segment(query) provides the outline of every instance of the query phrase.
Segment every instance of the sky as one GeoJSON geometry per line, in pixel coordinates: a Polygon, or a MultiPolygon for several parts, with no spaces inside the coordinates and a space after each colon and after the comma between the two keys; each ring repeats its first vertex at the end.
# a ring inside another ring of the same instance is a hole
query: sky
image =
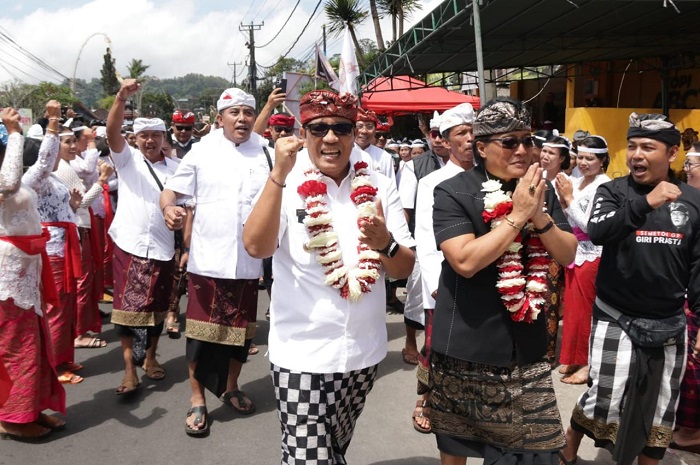
{"type": "MultiPolygon", "coordinates": [[[[237,81],[241,81],[246,77],[249,33],[240,31],[240,25],[263,24],[255,34],[256,46],[268,43],[290,17],[289,22],[269,45],[256,49],[256,62],[263,66],[272,66],[279,56],[285,53],[302,31],[318,0],[301,0],[292,16],[295,0],[99,0],[88,1],[68,0],[54,1],[40,0],[30,1],[4,1],[0,11],[0,83],[17,79],[32,84],[42,81],[61,82],[64,77],[87,79],[99,77],[106,47],[110,44],[118,72],[125,76],[128,63],[135,58],[150,66],[146,74],[164,79],[193,73],[220,76],[233,81],[233,63],[236,63],[237,81]],[[10,44],[8,37],[23,49],[42,60],[60,74],[35,64],[10,44]]],[[[310,24],[287,57],[305,59],[312,57],[314,43],[322,41],[322,26],[326,21],[322,4],[310,24]]],[[[423,7],[408,20],[405,31],[439,4],[441,0],[424,0],[423,7]]],[[[341,51],[342,39],[342,34],[327,37],[327,53],[329,57],[341,51]]],[[[369,17],[358,30],[358,38],[377,40],[369,17]]],[[[385,41],[391,38],[391,22],[387,17],[381,22],[385,41]]],[[[368,0],[359,0],[368,9],[368,0]]]]}

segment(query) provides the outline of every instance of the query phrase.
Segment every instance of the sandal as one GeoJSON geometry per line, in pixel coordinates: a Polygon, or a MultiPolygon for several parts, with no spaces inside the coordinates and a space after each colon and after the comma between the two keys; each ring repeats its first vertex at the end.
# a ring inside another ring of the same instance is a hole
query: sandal
{"type": "Polygon", "coordinates": [[[58,417],[44,414],[45,413],[40,413],[35,423],[41,426],[48,428],[53,431],[60,431],[64,430],[66,426],[66,422],[58,417]]]}
{"type": "Polygon", "coordinates": [[[162,380],[166,374],[164,369],[155,361],[155,365],[147,367],[144,364],[142,368],[143,368],[147,377],[152,380],[162,380]]]}
{"type": "Polygon", "coordinates": [[[248,355],[255,355],[259,353],[259,349],[255,344],[251,344],[251,345],[248,351],[248,355]]]}
{"type": "Polygon", "coordinates": [[[36,423],[26,423],[22,424],[5,422],[0,422],[0,438],[7,440],[8,439],[24,442],[35,442],[45,438],[51,434],[52,430],[36,423]],[[9,425],[13,425],[10,430],[6,429],[9,425]]]}
{"type": "Polygon", "coordinates": [[[251,400],[247,398],[244,392],[239,390],[233,390],[235,391],[225,392],[219,399],[225,404],[232,408],[242,415],[249,415],[255,412],[256,410],[255,404],[251,400]],[[232,398],[235,398],[238,403],[238,405],[232,402],[232,398]],[[242,408],[243,405],[248,405],[247,409],[242,408]]]}
{"type": "Polygon", "coordinates": [[[575,465],[577,461],[577,457],[575,457],[571,460],[567,460],[564,456],[563,452],[560,449],[557,453],[560,460],[560,464],[563,465],[575,465]]]}
{"type": "Polygon", "coordinates": [[[199,406],[190,407],[187,412],[186,419],[194,414],[195,416],[193,425],[197,425],[200,424],[204,421],[204,423],[201,427],[192,427],[186,421],[186,426],[185,431],[187,435],[192,436],[202,436],[208,434],[209,432],[208,414],[207,407],[203,405],[199,406]],[[202,418],[204,415],[204,420],[202,418]]]}
{"type": "Polygon", "coordinates": [[[430,425],[429,411],[429,407],[427,401],[419,399],[416,403],[416,407],[413,413],[412,418],[413,426],[416,431],[423,434],[428,434],[432,432],[432,429],[430,425]],[[417,420],[419,418],[424,418],[429,422],[427,427],[422,426],[417,420]]]}
{"type": "Polygon", "coordinates": [[[136,391],[140,387],[140,382],[135,378],[129,377],[125,377],[120,386],[116,389],[115,394],[118,395],[124,395],[132,393],[136,391]]]}
{"type": "Polygon", "coordinates": [[[102,348],[106,346],[107,342],[98,337],[94,336],[92,337],[79,339],[79,341],[89,341],[87,342],[74,342],[74,348],[102,348]]]}
{"type": "Polygon", "coordinates": [[[166,332],[169,338],[174,339],[179,339],[181,336],[180,328],[180,324],[178,320],[168,323],[166,323],[166,332]]]}
{"type": "Polygon", "coordinates": [[[402,355],[404,363],[411,365],[418,365],[419,361],[418,360],[418,354],[415,355],[411,354],[404,348],[403,350],[402,348],[402,355]]]}
{"type": "Polygon", "coordinates": [[[82,382],[84,378],[69,371],[65,371],[60,375],[58,377],[58,381],[62,384],[78,384],[82,382]]]}

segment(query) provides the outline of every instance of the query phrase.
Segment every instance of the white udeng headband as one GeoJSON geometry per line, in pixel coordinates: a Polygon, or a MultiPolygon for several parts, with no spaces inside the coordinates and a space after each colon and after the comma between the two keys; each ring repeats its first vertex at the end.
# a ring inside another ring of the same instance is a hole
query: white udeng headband
{"type": "Polygon", "coordinates": [[[557,144],[548,142],[546,142],[541,145],[555,148],[561,148],[570,149],[571,147],[569,145],[561,143],[557,144]]]}
{"type": "Polygon", "coordinates": [[[596,154],[603,154],[608,153],[609,150],[606,148],[591,148],[584,146],[579,145],[578,147],[578,151],[580,152],[584,152],[596,154]]]}
{"type": "Polygon", "coordinates": [[[700,152],[690,151],[685,154],[686,157],[693,156],[700,156],[700,152]]]}

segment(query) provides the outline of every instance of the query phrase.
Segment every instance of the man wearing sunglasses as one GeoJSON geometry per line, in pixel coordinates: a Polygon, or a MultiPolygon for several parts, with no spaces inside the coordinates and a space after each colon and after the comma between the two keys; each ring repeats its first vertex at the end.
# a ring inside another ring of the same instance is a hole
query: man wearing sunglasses
{"type": "Polygon", "coordinates": [[[160,205],[169,228],[177,230],[184,227],[183,263],[188,265],[187,345],[186,349],[192,393],[186,421],[186,434],[193,436],[207,435],[209,424],[204,389],[211,391],[226,405],[242,415],[252,414],[257,409],[249,397],[239,389],[238,381],[242,366],[246,362],[256,325],[258,281],[262,268],[261,261],[250,257],[243,249],[241,238],[243,223],[270,172],[271,164],[264,152],[265,140],[253,130],[256,117],[254,97],[237,88],[224,90],[217,102],[217,120],[223,129],[212,133],[194,147],[181,162],[175,175],[168,179],[160,199],[160,205]],[[192,197],[197,208],[185,210],[175,205],[177,200],[192,197]]]}
{"type": "Polygon", "coordinates": [[[193,144],[200,140],[193,135],[195,120],[194,112],[177,110],[173,113],[171,126],[172,136],[172,145],[175,150],[178,159],[182,159],[191,149],[193,144]]]}
{"type": "Polygon", "coordinates": [[[358,108],[356,125],[355,142],[357,146],[368,154],[372,161],[371,169],[381,173],[393,180],[395,179],[395,174],[393,166],[393,159],[389,153],[375,145],[377,128],[379,121],[376,115],[373,111],[358,108]]]}
{"type": "Polygon", "coordinates": [[[379,122],[376,128],[375,139],[375,145],[379,148],[384,149],[386,145],[389,138],[390,126],[387,124],[379,122]]]}
{"type": "Polygon", "coordinates": [[[378,364],[387,354],[384,273],[400,279],[409,275],[414,262],[413,245],[393,182],[364,164],[362,151],[354,147],[356,98],[350,94],[340,95],[325,90],[307,93],[300,101],[301,136],[305,138],[307,150],[300,152],[303,141],[293,136],[277,140],[274,167],[258,201],[245,225],[243,237],[246,250],[253,256],[261,258],[274,254],[273,269],[276,281],[272,291],[269,349],[271,368],[282,432],[282,464],[306,463],[309,459],[317,463],[346,463],[344,457],[352,437],[355,425],[376,377],[378,364]],[[374,275],[370,281],[363,281],[370,274],[374,275]]]}
{"type": "Polygon", "coordinates": [[[268,123],[268,129],[270,132],[273,146],[280,137],[287,137],[294,135],[295,127],[295,117],[286,113],[277,113],[270,116],[268,123]]]}

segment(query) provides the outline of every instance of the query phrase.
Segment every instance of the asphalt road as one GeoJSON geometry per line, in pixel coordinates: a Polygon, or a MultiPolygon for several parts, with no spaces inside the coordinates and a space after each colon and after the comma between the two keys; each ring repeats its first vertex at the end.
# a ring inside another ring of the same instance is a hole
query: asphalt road
{"type": "MultiPolygon", "coordinates": [[[[162,381],[152,381],[142,375],[141,390],[131,398],[115,396],[114,391],[123,377],[123,365],[118,341],[111,324],[105,324],[102,337],[110,343],[105,348],[76,350],[77,361],[86,367],[79,373],[86,378],[81,384],[67,386],[67,429],[38,444],[26,444],[13,441],[0,441],[0,465],[43,464],[47,465],[178,464],[234,464],[267,465],[280,464],[280,432],[276,415],[273,389],[269,374],[269,361],[265,355],[269,325],[263,316],[268,305],[266,293],[260,292],[259,325],[256,340],[261,352],[250,358],[241,375],[240,386],[257,405],[256,413],[246,417],[237,414],[211,395],[207,398],[211,421],[211,434],[205,438],[190,438],[184,432],[185,414],[189,406],[189,389],[185,356],[185,338],[174,340],[164,336],[159,343],[158,357],[167,374],[162,381]]],[[[404,340],[403,315],[387,314],[390,353],[380,365],[379,376],[361,417],[347,455],[348,463],[355,465],[439,465],[439,456],[433,436],[415,433],[410,418],[416,400],[414,367],[404,364],[401,356],[404,340]]],[[[571,410],[583,387],[560,384],[558,374],[553,373],[562,418],[567,425],[571,410]]],[[[578,464],[613,465],[609,452],[593,448],[593,442],[585,438],[580,451],[578,464]]],[[[669,450],[662,465],[700,465],[700,456],[669,450]]],[[[481,460],[469,460],[470,465],[480,465],[481,460]]]]}

